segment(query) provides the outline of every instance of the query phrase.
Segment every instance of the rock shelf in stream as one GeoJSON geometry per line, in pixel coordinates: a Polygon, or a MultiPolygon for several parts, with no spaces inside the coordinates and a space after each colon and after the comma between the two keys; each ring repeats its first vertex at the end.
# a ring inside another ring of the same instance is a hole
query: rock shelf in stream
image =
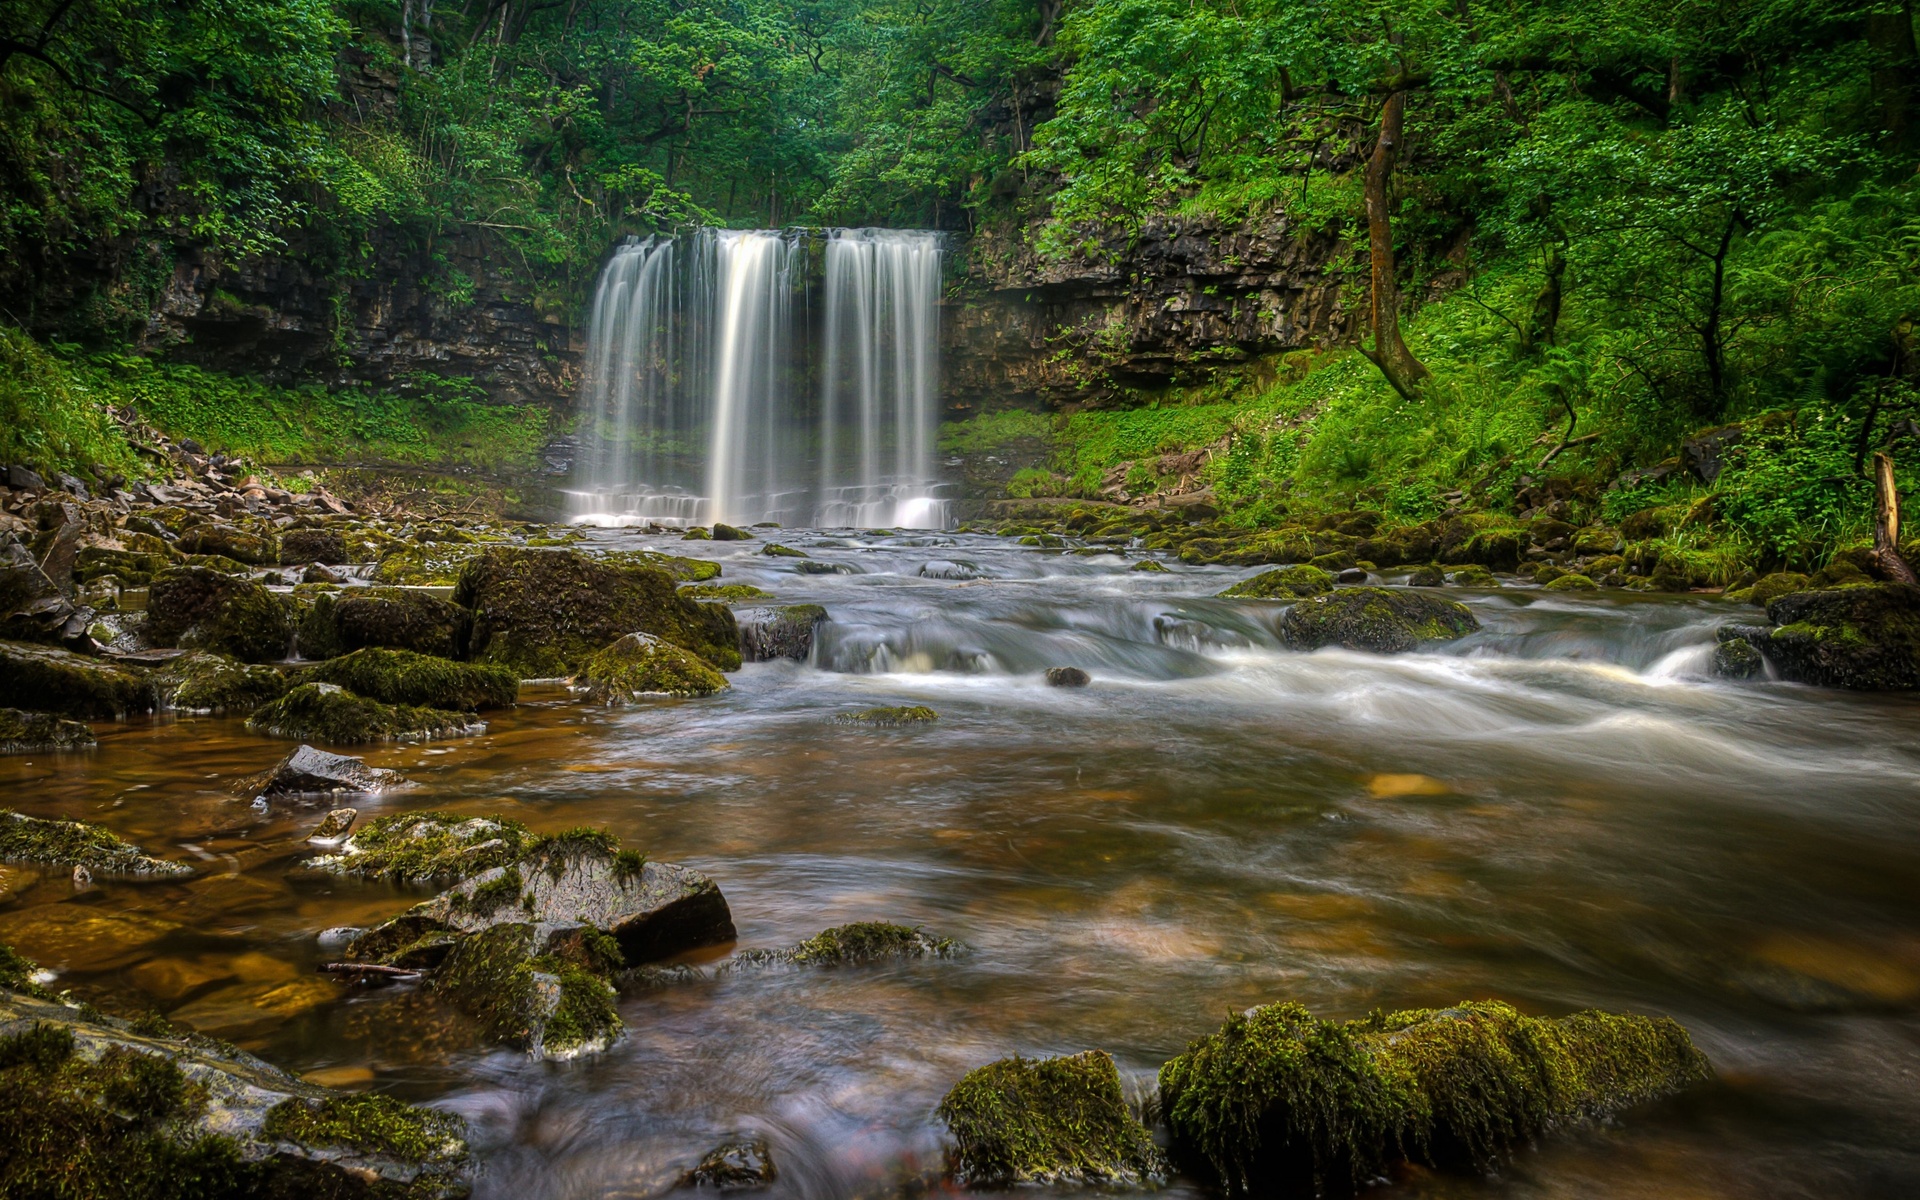
{"type": "Polygon", "coordinates": [[[284,672],[272,666],[243,663],[221,654],[193,650],[163,665],[152,677],[161,709],[196,714],[250,713],[284,695],[292,686],[284,672]]]}
{"type": "Polygon", "coordinates": [[[183,1036],[158,1018],[128,1023],[58,999],[30,983],[32,965],[0,946],[0,1194],[12,1196],[191,1196],[198,1200],[236,1200],[264,1196],[324,1196],[339,1200],[445,1200],[469,1194],[471,1162],[460,1118],[377,1095],[340,1093],[304,1082],[253,1056],[207,1038],[183,1036]]]}
{"type": "Polygon", "coordinates": [[[354,834],[337,853],[308,860],[302,866],[320,872],[388,880],[399,883],[451,883],[514,861],[537,840],[522,823],[506,818],[465,817],[443,812],[428,811],[379,817],[354,834]]]}
{"type": "Polygon", "coordinates": [[[61,868],[81,868],[90,873],[139,879],[175,879],[193,875],[193,868],[144,854],[138,846],[130,845],[102,827],[82,822],[40,819],[0,809],[0,861],[36,864],[61,868]]]}
{"type": "Polygon", "coordinates": [[[368,647],[292,673],[295,682],[320,682],[338,685],[359,696],[392,705],[425,707],[450,711],[469,712],[510,707],[516,703],[520,679],[509,667],[459,662],[412,651],[368,647]]]}
{"type": "Polygon", "coordinates": [[[743,661],[754,662],[788,659],[803,662],[810,659],[816,639],[817,627],[830,619],[827,610],[821,606],[809,604],[739,610],[735,614],[739,632],[739,647],[743,661]]]}
{"type": "Polygon", "coordinates": [[[1478,621],[1464,604],[1424,592],[1373,587],[1350,587],[1298,600],[1281,618],[1280,631],[1289,648],[1306,651],[1331,645],[1379,653],[1400,653],[1433,643],[1457,639],[1481,628],[1478,621]]]}
{"type": "Polygon", "coordinates": [[[717,973],[723,974],[768,967],[851,966],[924,958],[947,959],[965,954],[970,948],[954,939],[937,937],[920,928],[881,922],[859,922],[832,928],[784,950],[744,950],[720,966],[717,973]]]}
{"type": "Polygon", "coordinates": [[[836,714],[832,719],[836,724],[877,728],[909,726],[930,723],[938,720],[937,711],[925,706],[890,706],[866,709],[850,713],[836,714]]]}
{"type": "Polygon", "coordinates": [[[257,710],[246,722],[249,730],[291,740],[314,741],[342,746],[397,741],[411,742],[480,735],[486,731],[486,723],[467,714],[422,707],[389,705],[357,695],[330,683],[306,683],[292,689],[285,696],[257,710]]]}
{"type": "Polygon", "coordinates": [[[1150,1134],[1127,1107],[1115,1061],[1103,1051],[1091,1050],[1076,1055],[1045,1059],[1007,1058],[970,1071],[946,1094],[937,1111],[956,1139],[948,1165],[954,1180],[968,1187],[997,1188],[1031,1184],[1140,1187],[1162,1182],[1170,1169],[1150,1134]]]}
{"type": "Polygon", "coordinates": [[[21,754],[51,751],[85,750],[97,747],[97,740],[87,725],[48,714],[0,707],[0,754],[21,754]]]}
{"type": "Polygon", "coordinates": [[[405,785],[407,781],[399,772],[368,767],[362,759],[319,750],[309,745],[301,745],[266,771],[243,781],[237,790],[244,796],[322,796],[340,793],[375,794],[405,785]]]}
{"type": "Polygon", "coordinates": [[[597,704],[620,705],[636,703],[650,696],[698,697],[712,695],[728,688],[729,684],[718,671],[690,651],[647,633],[629,633],[586,659],[571,686],[597,704]]]}

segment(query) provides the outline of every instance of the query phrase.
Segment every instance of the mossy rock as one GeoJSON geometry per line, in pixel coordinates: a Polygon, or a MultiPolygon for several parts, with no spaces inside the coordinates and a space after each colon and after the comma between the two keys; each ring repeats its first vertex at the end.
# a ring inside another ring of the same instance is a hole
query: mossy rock
{"type": "MultiPolygon", "coordinates": [[[[368,647],[404,650],[447,658],[465,657],[472,617],[468,610],[430,593],[416,589],[381,587],[344,591],[324,605],[316,601],[313,617],[326,620],[331,626],[331,643],[341,653],[368,647]]],[[[302,624],[304,654],[306,630],[312,618],[302,624]]]]}
{"type": "Polygon", "coordinates": [[[1410,574],[1407,582],[1408,586],[1431,588],[1443,586],[1445,582],[1445,573],[1438,564],[1430,563],[1415,568],[1410,574]]]}
{"type": "MultiPolygon", "coordinates": [[[[1739,601],[1765,607],[1779,597],[1793,593],[1814,590],[1811,578],[1804,574],[1788,572],[1775,572],[1762,577],[1758,580],[1739,597],[1739,601]]],[[[1735,599],[1731,592],[1727,599],[1735,599]]]]}
{"type": "Polygon", "coordinates": [[[200,567],[181,567],[166,571],[154,580],[149,590],[145,637],[154,645],[205,649],[247,662],[277,661],[286,657],[294,637],[291,606],[259,584],[200,567]]]}
{"type": "Polygon", "coordinates": [[[1456,586],[1464,587],[1485,588],[1498,586],[1498,581],[1491,571],[1484,567],[1476,564],[1468,564],[1449,573],[1448,581],[1456,586]]]}
{"type": "Polygon", "coordinates": [[[881,922],[859,922],[830,928],[789,948],[778,950],[749,950],[735,956],[722,969],[730,972],[747,968],[775,966],[854,966],[890,961],[927,958],[946,959],[965,953],[968,947],[952,939],[934,937],[920,928],[881,922]]]}
{"type": "Polygon", "coordinates": [[[97,741],[90,728],[83,723],[62,718],[49,713],[25,711],[13,708],[0,708],[0,754],[17,754],[90,749],[97,747],[97,741]]]}
{"type": "Polygon", "coordinates": [[[292,685],[283,671],[270,666],[242,663],[226,656],[203,651],[190,653],[163,666],[152,676],[162,707],[173,711],[210,714],[249,713],[285,694],[292,685]]]}
{"type": "Polygon", "coordinates": [[[296,672],[298,682],[320,682],[338,685],[359,696],[386,704],[418,706],[464,712],[511,707],[516,703],[520,680],[510,668],[496,665],[464,663],[405,650],[366,648],[296,672]]]}
{"type": "Polygon", "coordinates": [[[1519,568],[1518,573],[1538,584],[1545,586],[1570,573],[1564,568],[1552,563],[1540,563],[1538,564],[1526,564],[1519,568]]]}
{"type": "Polygon", "coordinates": [[[756,536],[748,530],[715,521],[711,528],[711,536],[714,541],[727,541],[750,540],[756,536]]]}
{"type": "Polygon", "coordinates": [[[431,979],[432,989],[478,1020],[489,1037],[540,1058],[566,1059],[603,1050],[620,1036],[623,1027],[614,1005],[615,991],[605,978],[579,963],[543,951],[543,930],[529,922],[496,925],[459,941],[431,979]]]}
{"type": "Polygon", "coordinates": [[[91,720],[109,720],[153,711],[157,704],[157,692],[149,675],[142,669],[36,644],[0,641],[0,704],[91,720]]]}
{"type": "Polygon", "coordinates": [[[280,563],[280,541],[277,535],[269,531],[248,529],[226,523],[206,523],[191,528],[181,535],[175,547],[181,554],[219,556],[251,566],[271,566],[280,563]]]}
{"type": "Polygon", "coordinates": [[[762,547],[761,555],[769,557],[804,558],[809,557],[805,552],[779,543],[769,542],[762,547]]]}
{"type": "Polygon", "coordinates": [[[1818,589],[1860,585],[1875,582],[1875,571],[1870,549],[1863,547],[1853,547],[1836,551],[1825,565],[1811,577],[1811,587],[1818,589]]]}
{"type": "Polygon", "coordinates": [[[1453,640],[1480,629],[1479,623],[1467,606],[1429,593],[1373,587],[1341,588],[1329,594],[1303,599],[1284,613],[1279,629],[1289,648],[1308,651],[1330,645],[1380,653],[1401,653],[1434,643],[1453,640]]]}
{"type": "Polygon", "coordinates": [[[682,535],[682,540],[713,540],[712,533],[704,527],[694,526],[685,530],[682,535]]]}
{"type": "Polygon", "coordinates": [[[1709,1079],[1710,1067],[1680,1026],[1669,1020],[1585,1010],[1557,1020],[1526,1016],[1502,1003],[1467,1001],[1448,1009],[1382,1013],[1346,1023],[1317,1020],[1300,1004],[1272,1004],[1235,1016],[1160,1069],[1160,1096],[1179,1162],[1233,1194],[1347,1192],[1385,1173],[1402,1158],[1440,1167],[1490,1169],[1517,1148],[1558,1127],[1601,1119],[1709,1079]]]}
{"type": "Polygon", "coordinates": [[[873,708],[835,715],[833,719],[836,724],[876,727],[894,727],[930,723],[938,720],[938,713],[927,706],[893,706],[873,708]]]}
{"type": "Polygon", "coordinates": [[[1157,560],[1151,559],[1141,559],[1130,566],[1128,571],[1135,572],[1164,573],[1169,572],[1169,568],[1157,560]]]}
{"type": "Polygon", "coordinates": [[[337,584],[303,583],[294,586],[291,597],[295,623],[294,652],[301,659],[330,659],[346,653],[348,648],[342,644],[334,618],[334,609],[344,592],[337,584]]]}
{"type": "Polygon", "coordinates": [[[493,547],[463,570],[455,600],[474,612],[471,658],[515,667],[525,677],[573,676],[592,654],[631,632],[648,633],[672,642],[723,671],[740,666],[735,620],[727,607],[688,600],[677,593],[673,577],[659,568],[609,565],[573,551],[493,547]]]}
{"type": "Polygon", "coordinates": [[[945,1095],[937,1111],[958,1143],[949,1157],[952,1176],[964,1186],[997,1188],[1024,1184],[1138,1186],[1161,1182],[1168,1172],[1166,1162],[1148,1132],[1127,1106],[1115,1062],[1106,1052],[1094,1050],[1071,1056],[1045,1059],[1007,1058],[970,1071],[945,1095]]]}
{"type": "MultiPolygon", "coordinates": [[[[671,555],[649,550],[606,551],[597,556],[597,560],[611,565],[652,567],[665,571],[680,583],[703,583],[720,577],[723,572],[722,565],[716,561],[671,555]]],[[[683,595],[691,589],[683,589],[683,595]]]]}
{"type": "MultiPolygon", "coordinates": [[[[315,1196],[336,1200],[448,1200],[469,1194],[470,1159],[459,1118],[374,1095],[345,1095],[302,1082],[255,1057],[209,1038],[183,1034],[158,1017],[128,1022],[60,1002],[29,985],[22,989],[0,971],[0,1033],[0,1196],[112,1198],[116,1200],[250,1200],[257,1197],[315,1196]]],[[[0,947],[0,959],[18,959],[0,947]]]]}
{"type": "Polygon", "coordinates": [[[296,565],[314,563],[329,565],[341,565],[351,561],[346,539],[335,530],[306,528],[288,530],[281,536],[280,561],[281,565],[296,565]]]}
{"type": "Polygon", "coordinates": [[[1546,585],[1544,590],[1552,592],[1587,591],[1598,590],[1598,584],[1587,575],[1575,572],[1561,574],[1546,585]]]}
{"type": "Polygon", "coordinates": [[[444,586],[456,584],[464,568],[483,553],[483,546],[437,542],[422,544],[395,541],[380,556],[372,577],[379,584],[415,586],[444,586]]]}
{"type": "Polygon", "coordinates": [[[773,594],[752,585],[738,584],[695,584],[681,587],[678,592],[683,597],[694,600],[728,602],[768,599],[773,594]]]}
{"type": "Polygon", "coordinates": [[[1768,616],[1777,626],[1759,647],[1786,680],[1875,692],[1920,689],[1920,586],[1879,583],[1778,596],[1766,606],[1768,616]]]}
{"type": "Polygon", "coordinates": [[[730,686],[721,674],[692,653],[652,635],[632,632],[587,658],[573,684],[594,702],[609,705],[631,704],[650,696],[700,697],[714,694],[730,686]]]}
{"type": "Polygon", "coordinates": [[[445,738],[475,736],[485,732],[486,724],[467,714],[423,707],[389,705],[356,695],[337,685],[326,683],[304,683],[291,689],[285,696],[260,708],[246,721],[249,731],[292,740],[340,745],[366,744],[390,741],[421,741],[445,738]]]}
{"type": "Polygon", "coordinates": [[[820,605],[791,605],[774,608],[744,610],[736,613],[740,651],[744,661],[770,661],[788,659],[805,662],[811,657],[816,638],[817,627],[830,619],[827,610],[820,605]]]}
{"type": "Polygon", "coordinates": [[[1728,626],[1716,631],[1717,640],[1712,660],[1712,672],[1718,677],[1737,680],[1745,680],[1764,677],[1766,660],[1754,641],[1766,637],[1770,630],[1749,626],[1728,626]]]}
{"type": "Polygon", "coordinates": [[[455,883],[515,862],[537,841],[524,824],[504,817],[469,817],[442,812],[430,811],[390,815],[367,822],[336,853],[309,860],[304,865],[310,869],[404,883],[455,883]]]}
{"type": "Polygon", "coordinates": [[[140,879],[180,878],[194,873],[191,867],[149,856],[102,827],[82,822],[38,819],[7,810],[0,810],[0,861],[38,864],[63,868],[82,867],[93,873],[140,879]]]}
{"type": "Polygon", "coordinates": [[[1333,576],[1326,570],[1314,565],[1295,565],[1265,572],[1231,586],[1219,595],[1224,598],[1249,598],[1290,600],[1325,594],[1334,589],[1333,576]]]}
{"type": "Polygon", "coordinates": [[[82,585],[110,576],[120,579],[123,586],[143,586],[149,584],[153,577],[175,565],[172,554],[109,549],[101,547],[81,547],[76,557],[73,570],[74,579],[82,585]]]}

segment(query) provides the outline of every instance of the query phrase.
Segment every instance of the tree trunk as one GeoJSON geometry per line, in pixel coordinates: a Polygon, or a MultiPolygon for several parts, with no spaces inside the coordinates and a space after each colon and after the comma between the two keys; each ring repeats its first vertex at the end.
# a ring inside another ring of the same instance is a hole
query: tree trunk
{"type": "Polygon", "coordinates": [[[1540,291],[1536,295],[1523,340],[1523,351],[1530,353],[1539,345],[1551,346],[1555,344],[1558,324],[1562,308],[1565,267],[1564,253],[1559,245],[1549,244],[1545,251],[1544,277],[1540,291]]]}
{"type": "Polygon", "coordinates": [[[1396,267],[1391,228],[1391,183],[1404,128],[1405,90],[1400,88],[1389,95],[1383,108],[1379,136],[1366,168],[1364,186],[1370,249],[1370,289],[1373,348],[1361,347],[1363,353],[1376,365],[1395,390],[1411,400],[1431,373],[1409,350],[1400,331],[1396,267]]]}
{"type": "Polygon", "coordinates": [[[1883,575],[1891,581],[1908,584],[1920,584],[1920,579],[1900,553],[1898,547],[1899,519],[1899,503],[1891,458],[1886,453],[1876,453],[1874,457],[1875,479],[1875,520],[1873,561],[1883,575]]]}
{"type": "Polygon", "coordinates": [[[1899,11],[1870,12],[1867,16],[1867,37],[1872,64],[1871,79],[1875,99],[1881,110],[1883,127],[1894,150],[1904,150],[1913,146],[1916,134],[1914,109],[1920,76],[1920,51],[1916,47],[1910,1],[1899,6],[1899,11]]]}

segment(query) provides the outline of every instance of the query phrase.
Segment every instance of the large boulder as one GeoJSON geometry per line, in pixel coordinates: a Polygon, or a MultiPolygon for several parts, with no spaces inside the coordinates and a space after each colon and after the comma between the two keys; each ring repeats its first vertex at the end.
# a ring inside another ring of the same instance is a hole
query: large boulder
{"type": "Polygon", "coordinates": [[[330,644],[343,653],[365,647],[400,649],[447,658],[465,657],[472,616],[466,609],[423,590],[394,587],[352,589],[335,595],[316,597],[312,611],[302,620],[302,644],[320,644],[313,622],[325,621],[330,644]]]}
{"type": "Polygon", "coordinates": [[[351,693],[336,685],[325,683],[304,683],[254,713],[246,723],[250,731],[291,740],[341,745],[367,744],[389,741],[423,741],[443,738],[476,736],[485,732],[487,724],[467,714],[422,707],[389,705],[351,693]]]}
{"type": "Polygon", "coordinates": [[[0,754],[21,754],[53,751],[93,749],[98,741],[86,724],[41,712],[33,712],[10,708],[0,708],[0,754]]]}
{"type": "Polygon", "coordinates": [[[431,977],[431,988],[477,1019],[489,1037],[539,1058],[566,1059],[603,1051],[619,1037],[623,1027],[614,1004],[615,990],[606,977],[618,967],[607,947],[588,930],[518,921],[496,924],[453,943],[444,961],[431,977]]]}
{"type": "Polygon", "coordinates": [[[1334,578],[1326,571],[1311,565],[1302,564],[1267,571],[1235,584],[1219,594],[1224,598],[1245,598],[1291,600],[1326,594],[1334,589],[1334,578]]]}
{"type": "Polygon", "coordinates": [[[1383,1013],[1344,1023],[1318,1020],[1299,1004],[1273,1004],[1230,1017],[1220,1031],[1195,1042],[1160,1070],[1160,1099],[1180,1164],[1233,1193],[1348,1193],[1404,1157],[1433,1166],[1487,1169],[1521,1146],[1558,1127],[1600,1119],[1701,1082],[1712,1072],[1682,1027],[1669,1020],[1585,1010],[1560,1019],[1530,1017],[1498,1002],[1474,1002],[1446,1009],[1383,1013]]]}
{"type": "MultiPolygon", "coordinates": [[[[460,1119],[376,1094],[350,1095],[308,1084],[240,1050],[208,1039],[184,1037],[157,1018],[129,1023],[57,999],[32,985],[18,968],[0,971],[0,1194],[15,1196],[124,1197],[135,1200],[191,1195],[196,1200],[241,1200],[252,1197],[324,1196],[334,1200],[444,1200],[469,1194],[470,1161],[460,1119]]],[[[0,954],[10,965],[24,962],[1,946],[0,954]]]]}
{"type": "Polygon", "coordinates": [[[1026,1184],[1116,1186],[1138,1186],[1163,1181],[1168,1167],[1149,1132],[1128,1108],[1114,1060],[1103,1051],[1094,1050],[1071,1056],[1046,1059],[1007,1058],[970,1071],[946,1094],[937,1110],[957,1141],[949,1162],[953,1177],[963,1185],[998,1189],[1026,1184]]]}
{"type": "Polygon", "coordinates": [[[588,656],[631,632],[647,632],[690,651],[719,669],[732,670],[740,665],[735,618],[725,606],[691,601],[677,594],[674,577],[659,568],[609,564],[566,549],[532,549],[495,546],[468,563],[462,571],[454,600],[474,613],[470,658],[512,666],[525,677],[557,677],[575,674],[588,656]]]}
{"type": "Polygon", "coordinates": [[[278,536],[269,531],[259,531],[225,523],[211,522],[192,527],[181,535],[175,547],[182,553],[220,556],[253,566],[278,565],[282,549],[278,536]]]}
{"type": "Polygon", "coordinates": [[[180,712],[210,714],[249,713],[287,693],[291,685],[285,674],[274,667],[243,663],[216,653],[195,651],[168,662],[154,673],[153,681],[161,708],[180,712]]]}
{"type": "Polygon", "coordinates": [[[215,651],[246,662],[278,661],[286,657],[292,644],[293,622],[289,605],[259,584],[206,568],[189,566],[171,569],[154,579],[149,591],[145,638],[155,646],[181,646],[215,651]]]}
{"type": "Polygon", "coordinates": [[[406,784],[407,780],[398,772],[370,767],[360,758],[334,754],[303,744],[281,759],[275,766],[242,782],[238,790],[245,796],[331,796],[338,793],[375,794],[406,784]]]}
{"type": "Polygon", "coordinates": [[[1286,611],[1279,624],[1282,637],[1291,648],[1305,651],[1336,644],[1350,649],[1386,653],[1405,652],[1426,644],[1457,639],[1480,628],[1478,622],[1466,605],[1425,592],[1371,587],[1351,587],[1301,600],[1286,611]]]}
{"type": "Polygon", "coordinates": [[[77,821],[45,820],[6,810],[0,810],[0,861],[27,863],[63,868],[83,868],[91,873],[141,879],[176,878],[193,874],[191,867],[144,854],[139,847],[126,843],[103,827],[77,821]]]}
{"type": "Polygon", "coordinates": [[[316,528],[291,529],[282,535],[280,545],[280,562],[284,565],[295,565],[313,563],[333,565],[345,564],[351,560],[345,538],[338,531],[316,528]]]}
{"type": "Polygon", "coordinates": [[[1879,583],[1781,595],[1767,604],[1767,615],[1776,627],[1754,643],[1786,679],[1820,685],[1872,691],[1920,689],[1920,586],[1892,583],[1879,583]]]}
{"type": "Polygon", "coordinates": [[[742,610],[735,614],[738,627],[738,643],[742,659],[749,662],[788,659],[804,662],[810,658],[815,643],[816,627],[830,619],[827,611],[819,605],[791,605],[787,606],[742,610]]]}
{"type": "Polygon", "coordinates": [[[596,702],[611,705],[630,704],[649,696],[694,697],[712,695],[730,686],[718,671],[685,649],[648,634],[634,632],[619,639],[610,646],[589,656],[574,679],[574,687],[596,702]]]}
{"type": "Polygon", "coordinates": [[[50,712],[81,719],[107,720],[153,711],[157,703],[156,690],[147,673],[142,669],[42,645],[0,641],[0,704],[50,712]]]}
{"type": "Polygon", "coordinates": [[[520,681],[510,668],[496,665],[463,663],[403,650],[365,648],[297,672],[298,680],[336,684],[356,694],[388,704],[424,706],[455,711],[476,711],[514,706],[520,681]]]}

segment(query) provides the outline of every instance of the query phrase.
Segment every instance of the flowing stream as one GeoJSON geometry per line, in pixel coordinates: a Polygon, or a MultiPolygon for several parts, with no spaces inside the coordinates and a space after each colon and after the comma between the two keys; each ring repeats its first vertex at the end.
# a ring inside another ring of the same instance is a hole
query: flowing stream
{"type": "Polygon", "coordinates": [[[167,1014],[325,1082],[382,1088],[460,1112],[473,1122],[482,1199],[661,1195],[704,1151],[733,1133],[766,1136],[781,1172],[772,1197],[892,1197],[942,1164],[937,1100],[964,1071],[995,1058],[1102,1048],[1143,1074],[1246,1005],[1295,998],[1325,1017],[1494,997],[1548,1015],[1593,1005],[1675,1016],[1714,1060],[1716,1084],[1529,1150],[1494,1179],[1412,1171],[1371,1194],[1387,1197],[1905,1197],[1920,1191],[1920,703],[1770,683],[1730,685],[1702,677],[1713,627],[1740,612],[1716,598],[1549,594],[1521,587],[1462,593],[1486,628],[1442,651],[1397,657],[1281,648],[1275,604],[1209,598],[1246,571],[1184,567],[1148,574],[1118,555],[1064,556],[975,535],[780,532],[837,574],[804,574],[751,543],[689,543],[607,528],[594,541],[723,559],[726,578],[829,609],[813,662],[747,665],[721,697],[605,711],[533,688],[479,739],[373,750],[368,761],[404,770],[417,786],[359,805],[365,815],[424,808],[514,815],[541,830],[600,824],[653,856],[708,871],[731,900],[743,947],[781,947],[839,922],[876,919],[923,925],[974,947],[958,961],[728,976],[623,998],[626,1039],[590,1061],[542,1064],[480,1043],[465,1020],[409,986],[351,992],[315,973],[318,928],[377,921],[427,893],[290,874],[318,809],[252,810],[231,784],[285,752],[232,719],[180,718],[104,726],[95,754],[0,758],[7,801],[37,815],[84,817],[204,869],[186,884],[73,884],[8,867],[0,937],[61,972],[58,986],[167,1014]],[[829,724],[831,714],[881,704],[928,704],[941,718],[926,728],[866,729],[829,724]],[[1039,672],[1060,664],[1090,671],[1087,689],[1048,689],[1039,672]]]}
{"type": "Polygon", "coordinates": [[[942,246],[935,232],[873,229],[775,232],[706,229],[686,236],[637,239],[617,249],[601,274],[590,318],[587,376],[581,397],[585,440],[572,502],[576,521],[602,526],[777,522],[852,527],[941,528],[949,522],[933,462],[938,409],[938,315],[942,246]]]}

